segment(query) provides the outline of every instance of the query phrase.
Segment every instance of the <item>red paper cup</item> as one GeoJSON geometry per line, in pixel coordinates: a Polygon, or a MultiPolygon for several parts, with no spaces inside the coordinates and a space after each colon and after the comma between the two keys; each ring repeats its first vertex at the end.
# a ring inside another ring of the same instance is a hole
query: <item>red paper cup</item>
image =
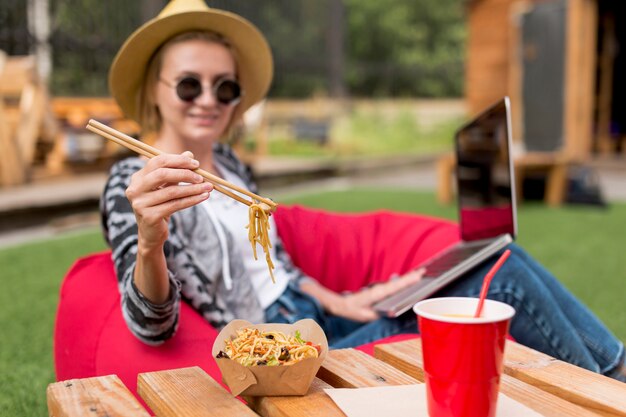
{"type": "Polygon", "coordinates": [[[422,343],[423,365],[427,387],[427,400],[430,417],[491,417],[495,416],[505,342],[511,318],[515,315],[515,310],[507,304],[491,300],[485,300],[481,317],[473,319],[478,303],[478,298],[447,297],[424,300],[414,305],[414,312],[418,315],[419,327],[422,343]]]}

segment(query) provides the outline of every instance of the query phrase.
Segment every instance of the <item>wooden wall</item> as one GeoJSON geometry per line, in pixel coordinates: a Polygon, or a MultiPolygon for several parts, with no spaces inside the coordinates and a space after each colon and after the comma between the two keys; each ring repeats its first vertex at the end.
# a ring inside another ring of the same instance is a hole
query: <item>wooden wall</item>
{"type": "Polygon", "coordinates": [[[597,54],[596,50],[598,26],[597,19],[597,5],[596,0],[569,0],[569,6],[567,20],[567,35],[568,43],[566,51],[565,80],[565,104],[564,131],[566,140],[565,145],[565,151],[571,157],[578,160],[583,160],[590,156],[592,150],[594,113],[596,89],[596,70],[597,54]]]}
{"type": "MultiPolygon", "coordinates": [[[[522,72],[519,48],[520,40],[518,17],[535,4],[547,0],[472,0],[467,3],[468,38],[465,79],[467,105],[471,116],[505,95],[511,96],[513,115],[513,133],[515,141],[523,140],[521,85],[522,72]]],[[[569,155],[578,159],[585,159],[591,153],[595,88],[596,42],[597,30],[597,0],[568,0],[566,37],[568,41],[565,53],[565,101],[564,122],[565,142],[564,149],[569,155]]]]}
{"type": "Polygon", "coordinates": [[[468,37],[465,80],[466,95],[469,113],[475,114],[507,93],[509,84],[509,56],[511,48],[510,17],[511,4],[516,0],[477,0],[469,3],[467,12],[468,20],[468,37]]]}

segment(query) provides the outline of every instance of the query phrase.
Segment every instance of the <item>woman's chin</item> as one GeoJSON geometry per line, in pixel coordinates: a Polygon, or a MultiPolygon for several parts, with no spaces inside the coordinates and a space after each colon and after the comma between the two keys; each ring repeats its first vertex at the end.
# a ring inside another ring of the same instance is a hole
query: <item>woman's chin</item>
{"type": "Polygon", "coordinates": [[[187,135],[188,140],[195,142],[201,141],[204,142],[208,140],[212,142],[218,140],[222,136],[224,129],[217,129],[214,125],[208,126],[200,125],[196,125],[187,130],[187,135]]]}

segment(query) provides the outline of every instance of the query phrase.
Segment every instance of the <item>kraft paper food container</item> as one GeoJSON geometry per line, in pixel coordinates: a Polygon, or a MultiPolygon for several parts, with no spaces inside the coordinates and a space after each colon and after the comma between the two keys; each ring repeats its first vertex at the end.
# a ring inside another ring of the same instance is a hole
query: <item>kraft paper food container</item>
{"type": "Polygon", "coordinates": [[[212,353],[222,374],[223,380],[235,396],[241,395],[248,396],[290,396],[305,395],[317,372],[324,360],[328,352],[328,342],[322,329],[314,320],[304,319],[292,324],[262,324],[254,325],[244,320],[232,320],[218,335],[213,346],[212,353]],[[235,338],[237,330],[242,328],[254,328],[264,331],[278,331],[288,335],[293,335],[299,329],[302,339],[321,345],[321,352],[319,358],[307,358],[293,365],[285,366],[256,366],[246,367],[235,361],[227,358],[215,358],[219,351],[224,349],[226,340],[235,338]]]}

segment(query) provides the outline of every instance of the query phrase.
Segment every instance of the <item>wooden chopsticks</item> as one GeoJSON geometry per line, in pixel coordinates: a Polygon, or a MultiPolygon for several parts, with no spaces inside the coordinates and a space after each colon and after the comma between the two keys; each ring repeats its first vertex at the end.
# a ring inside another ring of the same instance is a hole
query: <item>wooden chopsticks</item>
{"type": "MultiPolygon", "coordinates": [[[[257,202],[264,203],[268,208],[263,207],[265,211],[274,211],[278,205],[271,200],[264,198],[236,185],[229,182],[202,169],[199,168],[193,171],[200,175],[207,181],[213,184],[215,190],[236,200],[249,206],[257,202]],[[232,192],[226,188],[239,192],[252,198],[252,200],[248,200],[232,192]]],[[[150,158],[163,154],[163,152],[145,143],[135,139],[93,119],[90,119],[86,127],[87,129],[104,137],[145,157],[150,158]]]]}

